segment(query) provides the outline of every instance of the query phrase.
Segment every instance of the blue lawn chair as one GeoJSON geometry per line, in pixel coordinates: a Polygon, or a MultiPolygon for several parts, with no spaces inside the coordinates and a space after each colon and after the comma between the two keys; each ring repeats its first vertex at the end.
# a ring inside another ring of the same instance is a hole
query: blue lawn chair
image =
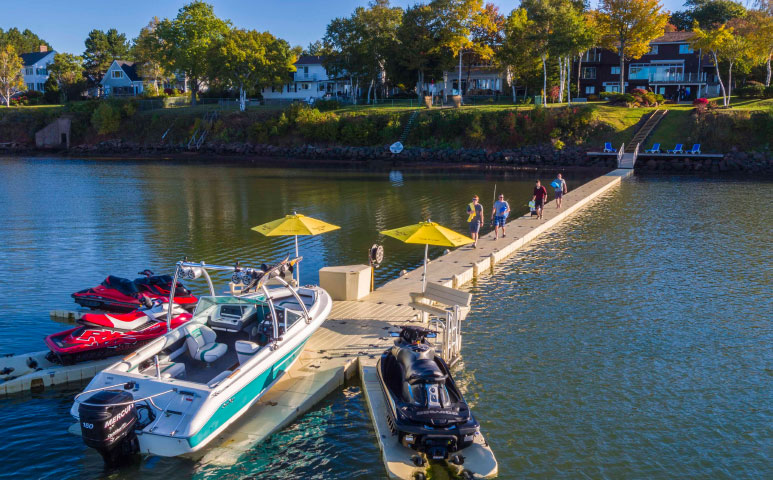
{"type": "Polygon", "coordinates": [[[603,153],[614,153],[615,151],[615,150],[612,146],[611,142],[606,142],[604,148],[603,153]]]}
{"type": "Polygon", "coordinates": [[[692,154],[699,154],[701,153],[700,144],[694,144],[691,150],[690,150],[685,153],[692,154]]]}
{"type": "Polygon", "coordinates": [[[676,144],[675,148],[671,150],[668,151],[668,153],[676,154],[678,153],[679,154],[684,153],[683,148],[683,144],[676,144]]]}
{"type": "Polygon", "coordinates": [[[655,143],[657,144],[653,144],[652,148],[648,150],[645,150],[645,153],[659,153],[661,152],[659,143],[655,143]]]}

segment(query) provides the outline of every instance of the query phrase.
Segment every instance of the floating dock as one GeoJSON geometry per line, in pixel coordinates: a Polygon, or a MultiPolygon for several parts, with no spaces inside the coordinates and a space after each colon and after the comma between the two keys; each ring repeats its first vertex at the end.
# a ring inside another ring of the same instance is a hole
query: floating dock
{"type": "MultiPolygon", "coordinates": [[[[359,374],[389,478],[411,478],[424,470],[411,462],[412,451],[399,446],[395,437],[381,425],[386,414],[380,387],[373,380],[375,362],[379,355],[394,343],[389,333],[402,325],[419,322],[419,313],[406,305],[410,302],[409,292],[420,292],[423,269],[419,268],[385,284],[359,301],[335,301],[330,317],[309,341],[303,353],[293,367],[249,412],[212,442],[213,447],[200,452],[199,460],[205,464],[231,464],[255,445],[288,425],[342,385],[347,379],[359,374]]],[[[597,178],[564,195],[562,209],[556,209],[553,201],[546,205],[542,221],[528,215],[513,218],[507,225],[507,237],[495,241],[492,233],[480,237],[478,248],[462,247],[433,260],[428,272],[428,281],[455,288],[461,287],[479,275],[491,273],[495,265],[615,186],[633,172],[628,169],[619,169],[597,178]]],[[[462,468],[478,479],[497,476],[497,464],[491,449],[481,435],[474,446],[461,452],[467,458],[462,468]]],[[[78,380],[86,379],[85,374],[94,375],[95,371],[83,371],[78,380]]],[[[45,370],[40,370],[40,378],[46,376],[45,370]]]]}

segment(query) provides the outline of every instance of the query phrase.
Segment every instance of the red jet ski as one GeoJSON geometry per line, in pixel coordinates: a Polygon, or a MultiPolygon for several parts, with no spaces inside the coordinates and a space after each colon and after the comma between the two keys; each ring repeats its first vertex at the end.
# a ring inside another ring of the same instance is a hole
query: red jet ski
{"type": "MultiPolygon", "coordinates": [[[[99,286],[79,291],[71,295],[77,304],[92,309],[99,309],[112,312],[131,312],[141,307],[140,296],[144,295],[153,300],[159,299],[168,300],[173,279],[168,275],[155,275],[149,269],[138,273],[146,276],[132,280],[114,276],[108,276],[99,286]]],[[[194,309],[198,299],[186,288],[178,282],[175,292],[175,303],[189,310],[194,309]]]]}
{"type": "MultiPolygon", "coordinates": [[[[149,306],[124,314],[85,314],[78,322],[81,326],[47,336],[44,341],[51,351],[47,357],[50,361],[64,365],[70,365],[85,361],[96,360],[112,356],[126,354],[162,335],[167,333],[167,309],[169,304],[158,300],[153,302],[145,297],[142,301],[149,306]]],[[[176,304],[171,311],[173,315],[171,325],[172,329],[176,328],[189,320],[193,316],[176,304]]]]}

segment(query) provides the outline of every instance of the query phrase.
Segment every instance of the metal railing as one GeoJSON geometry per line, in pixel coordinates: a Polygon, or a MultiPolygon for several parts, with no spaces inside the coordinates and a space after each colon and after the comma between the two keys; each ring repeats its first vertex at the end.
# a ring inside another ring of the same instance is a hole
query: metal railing
{"type": "Polygon", "coordinates": [[[461,334],[461,308],[456,304],[451,310],[447,312],[445,318],[430,318],[429,323],[435,325],[439,333],[438,337],[441,343],[441,356],[446,363],[452,365],[460,358],[462,337],[461,334]]]}
{"type": "MultiPolygon", "coordinates": [[[[690,72],[686,73],[679,72],[681,73],[659,73],[649,74],[647,79],[649,83],[679,83],[694,82],[705,83],[707,80],[707,76],[705,72],[697,73],[690,72]]],[[[629,79],[637,79],[632,77],[629,79]]]]}
{"type": "Polygon", "coordinates": [[[623,143],[617,153],[617,163],[618,169],[621,165],[621,161],[624,154],[624,152],[625,144],[623,143]]]}

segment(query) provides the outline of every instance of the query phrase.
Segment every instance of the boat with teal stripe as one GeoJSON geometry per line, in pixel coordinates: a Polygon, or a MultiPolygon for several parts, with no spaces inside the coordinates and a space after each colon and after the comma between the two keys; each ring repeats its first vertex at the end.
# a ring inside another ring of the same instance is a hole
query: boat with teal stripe
{"type": "Polygon", "coordinates": [[[116,464],[138,453],[163,456],[191,455],[206,446],[261,398],[298,360],[308,340],[330,313],[333,302],[326,291],[317,286],[297,288],[284,280],[284,275],[299,259],[284,260],[271,268],[226,267],[186,262],[178,262],[175,280],[203,276],[209,284],[211,296],[201,296],[191,320],[100,372],[75,400],[70,412],[79,422],[84,442],[99,451],[109,464],[116,464]],[[233,272],[232,282],[241,281],[244,287],[235,295],[216,295],[208,271],[233,272]]]}

